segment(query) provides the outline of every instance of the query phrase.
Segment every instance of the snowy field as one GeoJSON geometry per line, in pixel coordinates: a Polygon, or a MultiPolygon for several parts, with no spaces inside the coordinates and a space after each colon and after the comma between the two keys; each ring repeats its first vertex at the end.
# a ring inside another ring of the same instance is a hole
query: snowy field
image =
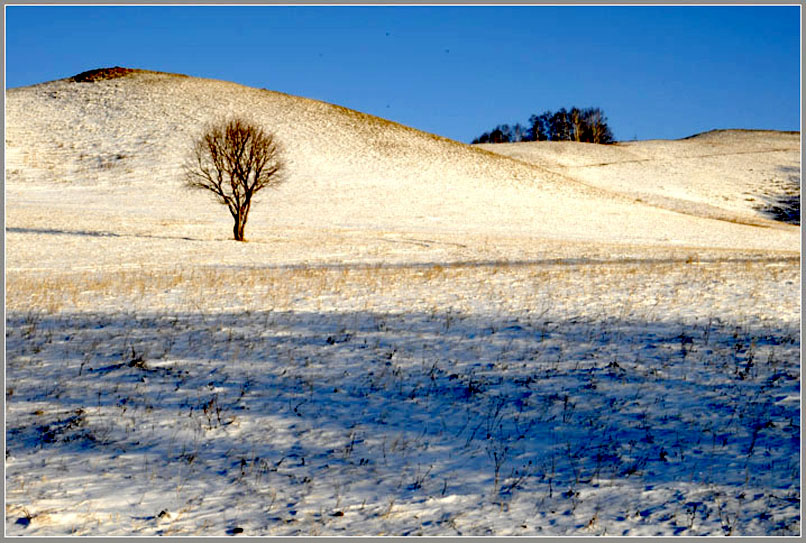
{"type": "Polygon", "coordinates": [[[800,228],[774,219],[767,204],[792,195],[792,175],[799,175],[799,136],[771,133],[715,133],[677,142],[632,142],[615,146],[470,147],[327,104],[216,81],[139,73],[97,82],[60,81],[8,91],[6,157],[6,535],[798,535],[800,531],[800,228]],[[242,110],[277,130],[291,168],[286,183],[254,205],[244,243],[231,242],[228,213],[201,194],[182,191],[177,169],[187,140],[210,117],[242,110]],[[628,152],[646,161],[617,165],[620,175],[594,175],[594,165],[630,159],[600,154],[628,152]],[[741,157],[743,169],[702,163],[714,148],[741,157]],[[730,180],[731,191],[719,187],[719,175],[730,180]]]}

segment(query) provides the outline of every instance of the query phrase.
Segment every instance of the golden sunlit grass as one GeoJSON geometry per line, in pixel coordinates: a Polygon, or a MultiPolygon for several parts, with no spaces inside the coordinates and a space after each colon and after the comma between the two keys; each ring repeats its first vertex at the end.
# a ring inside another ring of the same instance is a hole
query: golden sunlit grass
{"type": "MultiPolygon", "coordinates": [[[[660,306],[679,306],[709,299],[709,292],[720,286],[742,284],[746,300],[737,300],[737,305],[774,304],[775,300],[765,299],[762,293],[770,291],[769,284],[798,281],[799,267],[796,262],[773,262],[758,260],[704,262],[689,259],[651,262],[598,262],[533,264],[507,263],[418,264],[393,266],[365,265],[234,268],[198,267],[177,267],[171,270],[135,270],[37,274],[11,272],[7,274],[7,310],[51,314],[63,311],[92,311],[101,304],[142,311],[157,311],[166,309],[216,312],[222,310],[334,310],[393,308],[401,312],[426,307],[450,307],[456,310],[474,311],[468,304],[475,300],[494,311],[524,311],[549,301],[569,305],[613,303],[621,305],[625,315],[636,309],[660,306]]],[[[785,305],[790,306],[797,300],[788,300],[785,305]]]]}

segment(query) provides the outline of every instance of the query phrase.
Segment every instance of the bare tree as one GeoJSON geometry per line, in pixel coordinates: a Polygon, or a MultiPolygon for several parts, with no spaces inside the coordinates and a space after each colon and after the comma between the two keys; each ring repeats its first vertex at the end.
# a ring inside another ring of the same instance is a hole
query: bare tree
{"type": "Polygon", "coordinates": [[[220,204],[226,205],[234,220],[233,234],[236,241],[244,241],[244,230],[254,195],[264,188],[279,184],[282,165],[274,135],[251,122],[239,117],[211,124],[194,143],[184,167],[185,184],[188,188],[209,190],[220,204]]]}
{"type": "Polygon", "coordinates": [[[584,120],[582,117],[582,112],[576,107],[572,107],[569,113],[572,140],[576,142],[580,142],[581,141],[584,124],[584,120]]]}
{"type": "Polygon", "coordinates": [[[571,141],[571,126],[568,113],[565,108],[562,108],[553,114],[550,120],[551,137],[552,141],[571,141]]]}
{"type": "Polygon", "coordinates": [[[582,113],[587,128],[590,141],[597,144],[607,144],[613,142],[613,136],[611,131],[607,124],[607,120],[602,110],[598,108],[587,108],[582,113]]]}

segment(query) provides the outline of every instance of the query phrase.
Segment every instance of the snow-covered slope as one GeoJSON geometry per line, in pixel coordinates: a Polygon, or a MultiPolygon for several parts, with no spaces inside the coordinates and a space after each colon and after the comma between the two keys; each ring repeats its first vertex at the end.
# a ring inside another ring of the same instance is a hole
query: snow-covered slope
{"type": "Polygon", "coordinates": [[[657,206],[699,216],[752,224],[768,225],[766,220],[777,217],[774,208],[786,208],[786,201],[800,195],[800,134],[789,132],[734,130],[718,130],[675,141],[658,140],[626,142],[606,146],[569,142],[534,142],[510,144],[482,145],[482,148],[538,165],[597,187],[629,195],[657,206]]]}
{"type": "MultiPolygon", "coordinates": [[[[521,146],[518,159],[461,144],[332,105],[218,81],[147,72],[113,70],[7,91],[6,194],[5,534],[10,536],[291,535],[797,535],[800,531],[800,304],[799,229],[740,207],[730,210],[721,199],[751,176],[727,162],[714,163],[709,175],[689,166],[679,149],[703,155],[715,135],[684,142],[646,142],[613,146],[521,146]],[[251,116],[277,133],[289,165],[286,182],[253,206],[246,232],[249,243],[232,242],[230,215],[206,195],[181,189],[180,169],[189,142],[208,120],[234,113],[251,116]],[[608,177],[607,167],[581,167],[630,157],[663,159],[634,163],[631,175],[608,177]],[[731,214],[713,218],[691,202],[731,214]]],[[[739,154],[742,166],[774,173],[778,154],[739,154]]]]}
{"type": "MultiPolygon", "coordinates": [[[[329,229],[465,236],[513,236],[560,241],[746,249],[797,250],[799,235],[796,228],[760,218],[750,221],[762,228],[693,216],[644,204],[612,182],[595,187],[587,177],[556,168],[557,155],[541,166],[515,160],[330,104],[230,83],[154,72],[126,71],[119,77],[80,82],[70,78],[7,91],[7,220],[12,232],[62,230],[144,235],[176,235],[202,239],[227,237],[229,216],[205,195],[181,190],[180,167],[190,142],[209,121],[233,114],[247,115],[275,132],[284,149],[289,168],[286,183],[253,208],[246,236],[254,241],[265,240],[285,229],[329,229]]],[[[653,170],[647,170],[647,184],[653,183],[653,170]]],[[[596,153],[622,149],[600,147],[596,153]]]]}

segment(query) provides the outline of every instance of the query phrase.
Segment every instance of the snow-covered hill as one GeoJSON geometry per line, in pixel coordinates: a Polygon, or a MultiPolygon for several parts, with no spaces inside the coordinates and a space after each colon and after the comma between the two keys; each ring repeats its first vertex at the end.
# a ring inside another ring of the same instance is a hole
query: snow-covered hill
{"type": "Polygon", "coordinates": [[[717,130],[676,141],[658,140],[626,142],[606,146],[569,142],[535,142],[511,144],[483,145],[485,149],[535,164],[603,189],[626,194],[657,206],[703,217],[767,226],[770,218],[797,222],[800,192],[800,133],[753,130],[717,130]]]}
{"type": "Polygon", "coordinates": [[[15,536],[282,535],[797,535],[800,531],[800,305],[799,228],[756,211],[755,203],[798,174],[796,135],[717,133],[679,142],[632,142],[608,147],[550,143],[476,148],[333,105],[231,83],[118,68],[6,91],[6,381],[5,534],[15,536]],[[276,133],[288,164],[287,180],[253,206],[244,243],[232,241],[230,215],[205,194],[182,189],[180,168],[189,144],[207,122],[229,114],[248,115],[276,133]]]}
{"type": "MultiPolygon", "coordinates": [[[[515,160],[334,105],[221,81],[142,71],[123,71],[121,76],[84,82],[70,78],[7,91],[6,182],[8,228],[14,233],[61,230],[216,239],[227,237],[229,216],[204,194],[182,191],[179,169],[191,140],[209,121],[233,114],[247,115],[276,133],[290,168],[286,184],[253,207],[246,237],[254,241],[273,239],[278,233],[305,230],[367,231],[419,236],[452,235],[451,243],[464,243],[475,237],[513,237],[545,240],[709,248],[798,250],[799,229],[757,216],[734,221],[704,219],[698,209],[722,206],[722,190],[689,190],[693,184],[686,175],[675,176],[658,189],[657,169],[689,168],[689,161],[666,151],[662,163],[652,162],[643,176],[644,162],[633,162],[627,189],[621,176],[602,175],[603,168],[580,168],[580,164],[611,162],[610,154],[642,158],[649,150],[673,148],[681,143],[648,142],[610,147],[537,146],[515,160]],[[660,206],[656,200],[678,196],[684,190],[698,206],[660,206]]],[[[727,159],[699,176],[711,186],[734,174],[727,159]]],[[[711,143],[685,142],[688,153],[710,154],[711,143]]],[[[13,252],[10,265],[19,265],[13,252]]],[[[791,167],[791,156],[783,163],[791,167]]]]}

